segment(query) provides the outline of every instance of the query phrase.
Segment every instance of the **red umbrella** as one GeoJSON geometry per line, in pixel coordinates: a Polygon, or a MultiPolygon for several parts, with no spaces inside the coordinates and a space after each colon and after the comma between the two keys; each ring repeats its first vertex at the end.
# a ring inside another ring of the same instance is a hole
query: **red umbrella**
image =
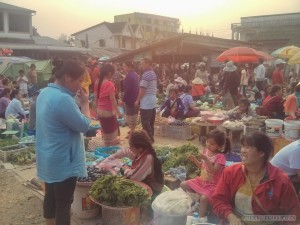
{"type": "Polygon", "coordinates": [[[262,55],[260,56],[266,61],[274,60],[274,57],[273,57],[267,53],[260,51],[256,51],[260,54],[258,55],[262,55]]]}
{"type": "Polygon", "coordinates": [[[225,51],[220,55],[217,57],[217,61],[223,62],[224,61],[229,60],[227,61],[232,61],[236,63],[244,63],[257,62],[259,58],[263,58],[262,57],[255,49],[247,47],[234,47],[225,51]]]}

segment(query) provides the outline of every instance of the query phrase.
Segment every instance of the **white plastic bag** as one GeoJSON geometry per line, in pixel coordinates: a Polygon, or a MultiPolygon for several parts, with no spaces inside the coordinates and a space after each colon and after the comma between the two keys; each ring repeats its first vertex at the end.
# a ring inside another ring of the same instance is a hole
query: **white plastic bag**
{"type": "Polygon", "coordinates": [[[186,215],[191,212],[192,199],[191,198],[187,193],[180,188],[173,191],[170,191],[164,192],[156,197],[153,203],[153,207],[158,211],[161,213],[165,214],[174,215],[186,215]]]}
{"type": "Polygon", "coordinates": [[[170,116],[169,116],[167,120],[167,123],[170,124],[174,122],[175,122],[176,119],[174,117],[170,116]]]}

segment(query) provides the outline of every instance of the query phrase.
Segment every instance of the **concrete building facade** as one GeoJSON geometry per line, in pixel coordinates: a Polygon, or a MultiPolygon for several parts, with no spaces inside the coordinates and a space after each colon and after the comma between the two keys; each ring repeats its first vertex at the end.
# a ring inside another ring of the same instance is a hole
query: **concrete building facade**
{"type": "Polygon", "coordinates": [[[235,40],[254,42],[262,44],[263,50],[271,52],[279,48],[284,46],[293,45],[300,46],[300,12],[298,13],[279,14],[273,15],[267,15],[247,17],[242,17],[240,23],[231,23],[232,39],[235,40]]]}

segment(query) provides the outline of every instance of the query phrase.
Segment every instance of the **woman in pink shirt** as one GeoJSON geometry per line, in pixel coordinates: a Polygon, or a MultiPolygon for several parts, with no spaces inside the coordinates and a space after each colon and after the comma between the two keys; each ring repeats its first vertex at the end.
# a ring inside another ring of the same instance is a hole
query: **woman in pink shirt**
{"type": "Polygon", "coordinates": [[[164,185],[164,176],[162,171],[162,167],[160,162],[156,155],[155,151],[151,143],[152,142],[147,133],[143,129],[138,131],[133,131],[129,138],[129,144],[130,148],[124,148],[109,157],[100,164],[104,165],[110,161],[121,158],[126,157],[130,158],[132,161],[131,167],[125,166],[121,168],[124,172],[124,175],[130,179],[142,182],[148,185],[152,190],[154,194],[158,194],[162,189],[164,185]]]}
{"type": "Polygon", "coordinates": [[[96,82],[94,88],[95,99],[95,103],[97,107],[97,112],[98,118],[100,122],[104,144],[106,146],[110,146],[114,145],[119,144],[119,139],[120,133],[117,118],[122,118],[122,115],[119,110],[115,96],[115,91],[116,93],[115,87],[111,79],[114,72],[114,68],[111,64],[107,64],[102,67],[99,78],[96,82]]]}

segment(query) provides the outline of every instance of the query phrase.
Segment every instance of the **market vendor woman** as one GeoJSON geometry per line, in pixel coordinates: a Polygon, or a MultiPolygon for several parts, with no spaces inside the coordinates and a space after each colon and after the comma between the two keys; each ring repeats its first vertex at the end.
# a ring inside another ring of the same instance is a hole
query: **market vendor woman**
{"type": "Polygon", "coordinates": [[[125,166],[122,167],[125,176],[133,180],[141,181],[151,187],[154,194],[158,194],[162,189],[164,185],[164,176],[162,171],[162,167],[160,162],[156,155],[155,151],[151,143],[151,140],[145,131],[141,130],[132,132],[129,139],[129,144],[130,148],[124,148],[109,157],[101,163],[103,165],[109,161],[126,157],[130,158],[132,161],[131,167],[125,166]]]}
{"type": "Polygon", "coordinates": [[[260,225],[290,224],[288,225],[297,224],[293,220],[288,222],[280,221],[277,223],[270,221],[276,219],[275,215],[291,215],[293,219],[299,220],[300,216],[300,204],[293,186],[287,175],[282,171],[269,163],[269,159],[273,151],[273,142],[266,134],[255,132],[242,138],[241,158],[242,162],[225,168],[221,177],[212,196],[212,200],[213,210],[218,217],[228,221],[230,225],[240,225],[244,224],[249,225],[255,224],[260,225]],[[256,217],[256,223],[251,223],[255,215],[270,215],[269,221],[257,221],[257,219],[268,219],[267,217],[256,217]]]}

